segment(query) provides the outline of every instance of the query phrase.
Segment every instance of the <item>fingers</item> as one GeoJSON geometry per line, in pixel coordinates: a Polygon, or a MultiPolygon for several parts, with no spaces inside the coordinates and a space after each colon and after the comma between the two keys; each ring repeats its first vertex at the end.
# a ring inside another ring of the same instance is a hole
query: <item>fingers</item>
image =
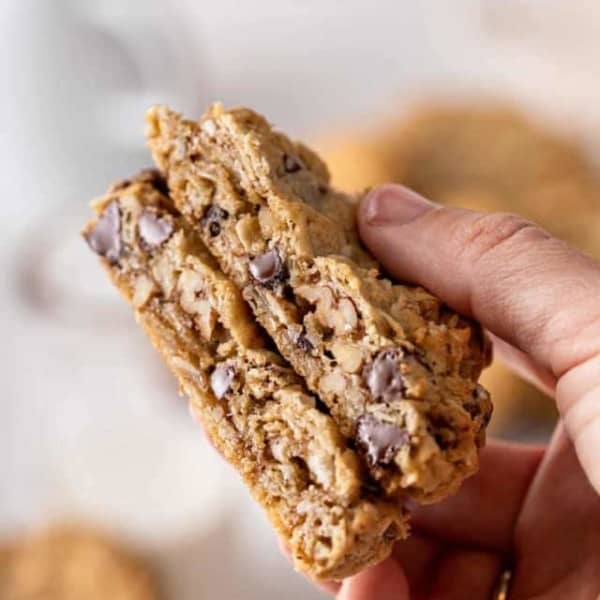
{"type": "Polygon", "coordinates": [[[600,494],[600,418],[600,355],[578,365],[563,376],[558,383],[556,390],[556,400],[567,432],[574,445],[579,460],[590,482],[598,494],[600,494]]]}
{"type": "Polygon", "coordinates": [[[359,212],[359,228],[364,241],[394,277],[423,285],[459,311],[472,316],[494,334],[527,354],[542,371],[537,371],[548,388],[558,379],[556,391],[557,404],[584,470],[595,489],[600,492],[600,388],[600,264],[549,235],[532,224],[512,215],[478,213],[461,209],[440,207],[399,186],[387,185],[374,190],[363,202],[359,212]]]}
{"type": "Polygon", "coordinates": [[[458,545],[473,545],[493,552],[502,553],[510,551],[512,540],[512,532],[527,491],[543,455],[543,449],[534,447],[496,442],[488,445],[481,452],[481,467],[477,475],[467,480],[457,495],[437,504],[417,508],[413,515],[413,527],[418,533],[431,536],[436,539],[458,545]]]}
{"type": "Polygon", "coordinates": [[[542,368],[531,359],[531,357],[496,336],[489,334],[492,340],[495,359],[500,358],[503,363],[513,372],[536,387],[551,398],[554,396],[556,381],[555,377],[548,371],[542,368]]]}
{"type": "Polygon", "coordinates": [[[586,479],[573,448],[561,425],[559,425],[546,454],[531,485],[515,530],[515,550],[518,561],[510,598],[597,598],[600,590],[600,498],[586,479]]]}
{"type": "Polygon", "coordinates": [[[501,571],[502,562],[498,555],[481,551],[471,550],[463,550],[456,548],[447,552],[439,561],[433,583],[427,597],[433,600],[437,599],[444,600],[488,600],[493,597],[493,593],[501,571]]]}
{"type": "Polygon", "coordinates": [[[535,361],[558,377],[572,367],[600,351],[600,264],[553,238],[534,225],[515,216],[495,213],[483,214],[456,208],[444,208],[431,203],[402,186],[386,185],[372,191],[362,204],[359,213],[359,225],[362,238],[393,277],[422,284],[460,312],[471,315],[495,334],[530,355],[535,361]]]}
{"type": "Polygon", "coordinates": [[[336,600],[409,600],[409,592],[407,580],[401,568],[394,559],[389,558],[384,561],[344,580],[336,600]]]}
{"type": "Polygon", "coordinates": [[[393,551],[393,556],[400,564],[408,582],[412,600],[420,600],[428,597],[433,582],[432,575],[436,570],[438,562],[444,551],[445,543],[432,536],[422,535],[413,529],[409,538],[396,544],[393,551]]]}

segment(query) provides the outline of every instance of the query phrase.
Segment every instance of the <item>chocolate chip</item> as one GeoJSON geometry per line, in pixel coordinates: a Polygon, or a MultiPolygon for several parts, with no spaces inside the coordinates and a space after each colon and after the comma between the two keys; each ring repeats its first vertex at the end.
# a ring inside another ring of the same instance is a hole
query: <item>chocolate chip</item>
{"type": "Polygon", "coordinates": [[[284,168],[287,173],[293,173],[301,170],[303,167],[302,163],[297,159],[290,155],[284,154],[283,160],[284,168]]]}
{"type": "Polygon", "coordinates": [[[477,384],[472,393],[473,399],[479,402],[483,401],[488,403],[490,400],[490,395],[488,391],[481,385],[477,384]]]}
{"type": "Polygon", "coordinates": [[[378,482],[368,478],[363,482],[361,486],[361,491],[366,495],[373,497],[379,497],[383,496],[384,492],[381,486],[378,482]]]}
{"type": "Polygon", "coordinates": [[[480,405],[476,402],[468,402],[463,405],[463,407],[468,413],[471,417],[473,419],[474,419],[481,415],[481,409],[480,405]]]}
{"type": "Polygon", "coordinates": [[[159,216],[155,213],[147,210],[143,210],[138,222],[138,227],[140,238],[145,245],[152,249],[159,246],[170,238],[174,231],[173,223],[169,220],[159,216]]]}
{"type": "Polygon", "coordinates": [[[291,330],[289,335],[292,340],[296,345],[300,349],[306,352],[310,351],[315,347],[312,343],[308,338],[305,333],[301,333],[294,330],[291,330]]]}
{"type": "Polygon", "coordinates": [[[326,195],[329,191],[329,187],[325,184],[319,184],[318,189],[319,192],[324,195],[325,193],[326,195]]]}
{"type": "Polygon", "coordinates": [[[400,352],[398,349],[391,348],[382,351],[378,353],[373,361],[366,371],[366,382],[372,395],[375,400],[391,401],[399,396],[404,392],[405,388],[403,377],[399,369],[398,360],[400,352]]]}
{"type": "Polygon", "coordinates": [[[472,394],[474,402],[472,403],[467,403],[464,407],[471,416],[473,418],[481,417],[482,428],[485,428],[489,423],[491,419],[493,411],[493,407],[490,401],[490,394],[484,387],[479,384],[477,384],[472,394]]]}
{"type": "Polygon", "coordinates": [[[458,440],[454,438],[449,438],[441,432],[434,433],[434,436],[436,443],[441,450],[447,450],[456,448],[458,444],[458,440]]]}
{"type": "Polygon", "coordinates": [[[386,529],[383,534],[383,539],[389,542],[392,542],[396,540],[400,537],[400,533],[396,524],[392,523],[386,529]]]}
{"type": "Polygon", "coordinates": [[[92,250],[109,261],[113,264],[117,262],[121,256],[122,250],[122,241],[120,235],[121,226],[120,219],[120,209],[117,202],[113,200],[105,209],[95,224],[93,228],[85,233],[84,237],[92,250]]]}
{"type": "Polygon", "coordinates": [[[217,399],[221,399],[227,393],[230,388],[235,376],[235,369],[230,365],[220,365],[215,368],[210,377],[210,383],[212,391],[217,399]]]}
{"type": "Polygon", "coordinates": [[[229,217],[228,211],[216,205],[211,205],[206,210],[201,220],[201,225],[208,228],[211,237],[215,237],[221,233],[221,223],[229,217]]]}
{"type": "Polygon", "coordinates": [[[488,391],[484,387],[479,384],[477,384],[472,393],[472,399],[465,403],[463,407],[469,414],[473,420],[481,417],[481,421],[486,425],[491,417],[491,410],[492,406],[490,402],[490,396],[488,391]]]}
{"type": "Polygon", "coordinates": [[[169,195],[169,191],[166,178],[164,176],[158,169],[152,168],[148,168],[141,171],[134,179],[134,181],[138,181],[143,183],[147,183],[153,186],[158,191],[164,195],[169,195]]]}
{"type": "Polygon", "coordinates": [[[281,280],[284,276],[284,268],[281,258],[275,249],[272,249],[256,257],[249,262],[249,272],[256,281],[266,285],[272,284],[281,280]]]}
{"type": "Polygon", "coordinates": [[[393,424],[384,422],[369,414],[363,414],[358,418],[356,432],[357,441],[359,445],[365,453],[370,466],[374,466],[380,464],[386,464],[392,461],[397,452],[410,441],[410,437],[406,431],[393,424]]]}

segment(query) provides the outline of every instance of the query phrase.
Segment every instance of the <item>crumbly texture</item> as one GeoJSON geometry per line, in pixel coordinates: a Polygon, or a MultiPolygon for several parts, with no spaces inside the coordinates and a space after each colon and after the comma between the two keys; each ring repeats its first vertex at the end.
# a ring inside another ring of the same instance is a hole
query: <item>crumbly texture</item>
{"type": "MultiPolygon", "coordinates": [[[[398,121],[385,120],[372,129],[325,136],[319,143],[332,173],[333,182],[344,190],[357,190],[387,182],[401,183],[441,203],[482,211],[514,212],[537,222],[550,232],[600,259],[600,173],[580,142],[566,138],[540,123],[535,123],[509,106],[486,103],[434,104],[416,106],[398,121]]],[[[503,435],[545,423],[550,426],[557,416],[554,403],[535,387],[519,378],[496,360],[483,374],[482,381],[494,399],[495,411],[489,428],[492,433],[503,435]]]]}
{"type": "Polygon", "coordinates": [[[83,230],[90,247],[101,255],[112,281],[133,307],[138,320],[179,381],[182,393],[189,398],[192,412],[204,426],[217,448],[237,469],[267,513],[294,558],[297,567],[317,578],[342,578],[386,557],[395,541],[407,535],[407,514],[399,503],[387,502],[363,474],[355,451],[348,444],[324,406],[307,391],[301,378],[274,352],[268,349],[269,341],[256,324],[237,287],[222,273],[198,236],[173,207],[171,200],[165,195],[164,182],[156,171],[148,171],[129,181],[119,183],[94,204],[98,217],[83,230]]]}
{"type": "Polygon", "coordinates": [[[198,122],[187,121],[165,107],[155,107],[148,112],[148,142],[158,167],[165,173],[176,205],[196,229],[224,271],[233,279],[284,357],[323,400],[345,437],[353,440],[365,466],[390,498],[410,498],[424,503],[439,500],[456,491],[464,478],[475,472],[491,409],[488,393],[476,382],[489,357],[489,347],[479,326],[462,319],[422,288],[393,284],[378,271],[376,263],[357,242],[354,198],[331,189],[327,168],[313,152],[272,129],[262,117],[247,109],[226,110],[216,104],[198,122]]]}
{"type": "Polygon", "coordinates": [[[4,600],[105,600],[157,600],[161,597],[155,575],[147,564],[101,533],[77,526],[58,526],[20,538],[0,549],[0,597],[4,600]]]}

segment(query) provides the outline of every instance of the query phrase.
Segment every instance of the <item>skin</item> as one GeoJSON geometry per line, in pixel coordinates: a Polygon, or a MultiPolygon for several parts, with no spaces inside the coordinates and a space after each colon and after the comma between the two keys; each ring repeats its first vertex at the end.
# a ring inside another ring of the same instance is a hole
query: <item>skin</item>
{"type": "Polygon", "coordinates": [[[600,264],[517,216],[493,213],[486,214],[435,205],[402,186],[386,185],[371,191],[359,209],[359,228],[363,240],[393,278],[422,285],[461,313],[479,320],[493,336],[497,352],[520,373],[554,396],[562,418],[547,448],[490,442],[482,452],[480,473],[465,483],[460,493],[444,502],[415,510],[412,538],[396,547],[393,557],[341,583],[324,586],[339,600],[490,600],[502,571],[509,565],[513,572],[509,599],[596,600],[600,597],[600,264]]]}

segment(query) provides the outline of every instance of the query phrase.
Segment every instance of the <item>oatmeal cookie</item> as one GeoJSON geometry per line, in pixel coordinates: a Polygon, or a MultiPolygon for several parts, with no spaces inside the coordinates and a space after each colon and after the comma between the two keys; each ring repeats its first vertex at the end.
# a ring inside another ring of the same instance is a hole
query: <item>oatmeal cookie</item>
{"type": "Polygon", "coordinates": [[[148,171],[131,180],[118,183],[94,204],[97,216],[83,231],[90,248],[99,254],[114,284],[131,304],[136,317],[179,381],[182,393],[189,398],[192,412],[202,423],[217,448],[240,473],[257,501],[262,505],[293,557],[297,567],[317,578],[342,578],[386,557],[395,541],[407,535],[407,513],[400,503],[383,499],[381,491],[362,471],[356,451],[340,431],[324,405],[306,389],[303,381],[278,354],[269,349],[270,342],[255,322],[237,287],[222,273],[197,234],[178,213],[166,193],[165,182],[157,171],[148,171]]]}
{"type": "Polygon", "coordinates": [[[156,163],[166,176],[175,205],[199,234],[224,271],[233,280],[280,351],[324,403],[345,437],[352,440],[364,464],[389,498],[410,498],[423,503],[437,501],[456,491],[465,477],[475,473],[491,409],[488,393],[476,382],[489,357],[489,346],[480,327],[459,316],[422,288],[391,283],[358,242],[355,224],[355,199],[330,187],[327,167],[311,150],[276,131],[261,117],[248,109],[225,110],[216,104],[198,122],[188,121],[166,107],[155,107],[148,112],[148,141],[156,163]]]}

